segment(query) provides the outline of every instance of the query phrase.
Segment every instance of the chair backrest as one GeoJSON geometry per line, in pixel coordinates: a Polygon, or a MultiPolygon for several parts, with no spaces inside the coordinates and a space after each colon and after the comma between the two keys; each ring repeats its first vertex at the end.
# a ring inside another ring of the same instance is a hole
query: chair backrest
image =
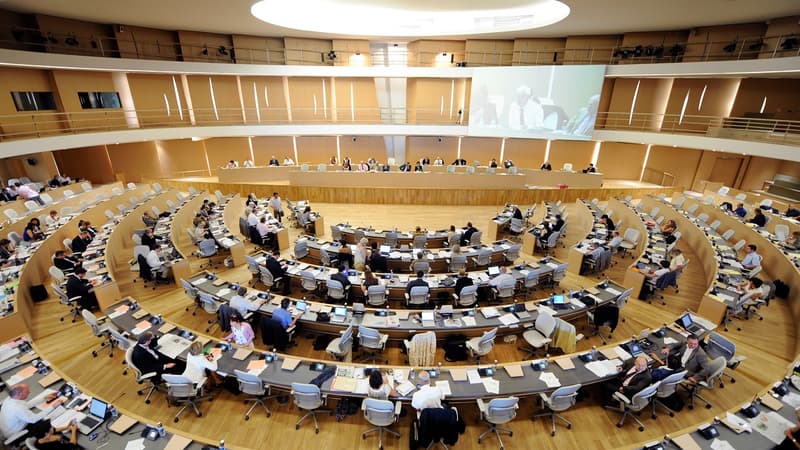
{"type": "Polygon", "coordinates": [[[133,254],[134,258],[138,258],[140,255],[146,257],[150,250],[149,246],[143,245],[138,245],[133,248],[133,254]]]}
{"type": "Polygon", "coordinates": [[[397,241],[398,237],[396,232],[394,231],[390,231],[385,234],[384,245],[388,245],[391,249],[397,246],[397,241]]]}
{"type": "Polygon", "coordinates": [[[181,399],[192,398],[197,395],[197,391],[194,386],[194,382],[190,379],[182,375],[168,374],[162,374],[162,378],[167,386],[167,396],[173,399],[181,399]]]}
{"type": "Polygon", "coordinates": [[[660,211],[660,208],[658,207],[653,207],[650,213],[650,217],[657,217],[660,211]]]}
{"type": "Polygon", "coordinates": [[[410,305],[424,305],[428,303],[429,292],[429,288],[425,286],[415,286],[410,289],[408,303],[410,305]]]}
{"type": "Polygon", "coordinates": [[[169,199],[165,202],[168,208],[168,209],[173,210],[176,206],[175,202],[169,199]]]}
{"type": "Polygon", "coordinates": [[[661,380],[659,384],[657,389],[656,396],[660,398],[665,398],[670,396],[676,392],[678,386],[686,376],[687,372],[686,370],[674,373],[661,380]]]}
{"type": "Polygon", "coordinates": [[[10,231],[7,236],[9,240],[13,242],[16,245],[14,246],[18,246],[23,242],[23,238],[15,231],[10,231]]]}
{"type": "Polygon", "coordinates": [[[451,262],[450,260],[449,270],[452,272],[456,272],[462,269],[466,270],[467,263],[467,259],[466,255],[460,254],[451,256],[451,262]]]}
{"type": "Polygon", "coordinates": [[[64,282],[65,280],[65,275],[62,270],[54,266],[50,266],[49,268],[49,272],[50,276],[54,279],[60,284],[64,282]]]}
{"type": "Polygon", "coordinates": [[[365,231],[361,229],[355,229],[354,232],[354,238],[356,242],[360,242],[362,240],[361,239],[365,238],[365,231]]]}
{"type": "Polygon", "coordinates": [[[571,163],[564,163],[562,167],[562,170],[565,171],[573,171],[573,164],[571,163]]]}
{"type": "Polygon", "coordinates": [[[313,273],[304,269],[301,273],[301,284],[302,288],[308,290],[312,290],[316,289],[317,285],[316,283],[316,279],[313,273]]]}
{"type": "Polygon", "coordinates": [[[509,397],[505,398],[496,398],[491,400],[488,404],[486,409],[485,418],[488,422],[495,424],[501,424],[509,422],[515,418],[517,413],[519,399],[516,397],[509,397]]]}
{"type": "Polygon", "coordinates": [[[717,229],[721,224],[722,223],[718,220],[715,220],[708,226],[712,229],[716,231],[717,229]]]}
{"type": "Polygon", "coordinates": [[[271,288],[274,284],[274,278],[271,272],[265,267],[259,265],[258,268],[261,283],[265,285],[267,289],[271,288]]]}
{"type": "Polygon", "coordinates": [[[197,195],[198,193],[198,192],[193,186],[189,186],[188,188],[188,192],[192,195],[197,195]]]}
{"type": "Polygon", "coordinates": [[[520,219],[512,218],[510,222],[510,231],[514,233],[521,233],[523,229],[523,219],[520,219]]]}
{"type": "Polygon", "coordinates": [[[699,207],[700,206],[696,203],[688,207],[686,212],[690,215],[692,215],[696,212],[699,207]]]}
{"type": "Polygon", "coordinates": [[[516,280],[513,278],[507,278],[502,281],[497,287],[497,297],[504,299],[512,298],[514,296],[516,284],[516,280]]]}
{"type": "Polygon", "coordinates": [[[159,182],[158,184],[157,182],[151,185],[152,189],[157,193],[159,193],[163,191],[163,189],[159,182]]]}
{"type": "Polygon", "coordinates": [[[236,369],[234,369],[234,373],[237,379],[240,391],[245,394],[256,396],[261,396],[266,394],[266,388],[262,380],[256,375],[236,369]]]}
{"type": "Polygon", "coordinates": [[[133,346],[134,342],[132,341],[126,336],[112,327],[108,329],[111,336],[114,340],[119,348],[123,350],[127,350],[129,348],[133,346]]]}
{"type": "Polygon", "coordinates": [[[726,241],[730,239],[734,234],[735,233],[733,229],[730,229],[728,230],[722,234],[722,238],[726,240],[726,241]]]}
{"type": "Polygon", "coordinates": [[[327,282],[327,295],[331,298],[338,300],[345,300],[346,296],[342,283],[336,280],[329,279],[327,282]]]}
{"type": "Polygon", "coordinates": [[[616,301],[616,306],[621,310],[626,306],[627,302],[627,301],[630,297],[633,291],[633,288],[629,288],[621,293],[616,301]]]}
{"type": "Polygon", "coordinates": [[[376,426],[387,426],[392,424],[396,420],[394,403],[388,400],[382,400],[371,398],[366,398],[364,401],[364,416],[367,421],[376,426]]]}
{"type": "Polygon", "coordinates": [[[415,272],[421,271],[426,273],[430,272],[431,269],[429,261],[428,261],[424,259],[416,259],[412,264],[412,272],[417,273],[415,272]]]}
{"type": "Polygon", "coordinates": [[[630,228],[626,229],[623,235],[623,240],[632,244],[635,245],[638,243],[640,233],[639,230],[633,228],[630,228]]]}
{"type": "Polygon", "coordinates": [[[715,383],[722,375],[727,365],[727,360],[724,356],[720,356],[710,361],[708,370],[710,374],[706,380],[706,382],[709,388],[713,388],[715,383]]]}
{"type": "Polygon", "coordinates": [[[260,266],[256,260],[251,256],[245,255],[245,260],[247,264],[248,268],[248,269],[251,273],[252,274],[259,274],[259,268],[260,266]]]}
{"type": "Polygon", "coordinates": [[[94,335],[99,337],[102,333],[98,321],[96,317],[92,312],[87,309],[82,309],[81,314],[85,323],[91,328],[94,335]]]}
{"type": "Polygon", "coordinates": [[[550,337],[553,333],[555,329],[556,325],[556,320],[549,312],[540,311],[535,322],[535,329],[539,331],[543,335],[546,337],[550,337]]]}
{"type": "Polygon", "coordinates": [[[478,285],[471,285],[463,287],[460,294],[458,297],[458,305],[464,307],[470,307],[474,305],[478,300],[477,295],[478,285]]]}
{"type": "Polygon", "coordinates": [[[507,250],[505,255],[506,259],[507,260],[512,262],[516,260],[520,257],[521,244],[514,244],[507,250]]]}
{"type": "Polygon", "coordinates": [[[546,246],[549,248],[554,248],[558,245],[558,240],[561,234],[560,232],[552,232],[549,237],[548,237],[546,246]]]}
{"type": "Polygon", "coordinates": [[[319,408],[323,403],[320,388],[313,384],[299,383],[291,383],[291,392],[293,396],[295,405],[301,409],[312,410],[319,408]]]}
{"type": "Polygon", "coordinates": [[[380,285],[373,285],[368,287],[367,292],[367,303],[372,306],[382,306],[387,303],[387,298],[388,294],[386,288],[380,285]]]}
{"type": "Polygon", "coordinates": [[[479,342],[478,348],[478,352],[482,355],[489,353],[493,348],[495,343],[495,339],[498,331],[498,327],[492,329],[483,333],[479,342]]]}
{"type": "Polygon", "coordinates": [[[342,334],[340,338],[339,345],[339,350],[343,353],[352,349],[353,329],[352,323],[342,334]]]}
{"type": "Polygon", "coordinates": [[[531,270],[525,275],[524,284],[524,288],[531,288],[536,287],[539,283],[539,279],[540,273],[539,271],[531,270]]]}
{"type": "Polygon", "coordinates": [[[331,225],[330,228],[331,230],[332,240],[339,242],[342,238],[342,233],[341,228],[337,225],[331,225]]]}
{"type": "Polygon", "coordinates": [[[4,210],[4,213],[9,219],[14,220],[18,219],[19,217],[18,213],[15,210],[11,209],[8,209],[4,210]]]}
{"type": "Polygon", "coordinates": [[[422,249],[426,247],[427,243],[427,236],[425,235],[417,235],[413,237],[413,243],[412,241],[413,248],[418,249],[422,249]]]}
{"type": "Polygon", "coordinates": [[[182,286],[186,295],[193,301],[197,299],[199,292],[198,288],[194,286],[185,279],[180,279],[181,286],[182,286]]]}
{"type": "Polygon", "coordinates": [[[51,287],[52,289],[56,294],[59,298],[61,304],[64,305],[70,305],[70,301],[66,294],[58,285],[54,284],[51,283],[51,287]]]}
{"type": "Polygon", "coordinates": [[[702,223],[706,223],[709,218],[709,215],[706,213],[700,213],[697,218],[698,222],[702,223]]]}
{"type": "Polygon", "coordinates": [[[492,249],[488,248],[481,248],[478,252],[476,259],[477,265],[489,265],[491,262],[491,258],[493,253],[492,249]]]}
{"type": "Polygon", "coordinates": [[[482,231],[475,231],[470,237],[470,245],[480,245],[481,243],[482,235],[482,231]]]}
{"type": "Polygon", "coordinates": [[[131,239],[135,245],[135,246],[139,246],[142,245],[141,237],[142,236],[137,233],[133,233],[131,237],[131,239]]]}
{"type": "Polygon", "coordinates": [[[777,239],[782,241],[786,239],[788,237],[789,233],[789,228],[787,225],[783,224],[776,224],[774,228],[775,234],[777,239]]]}
{"type": "Polygon", "coordinates": [[[734,251],[738,251],[737,252],[743,248],[746,243],[747,242],[743,239],[742,239],[735,243],[733,247],[734,251]]]}
{"type": "Polygon", "coordinates": [[[320,257],[322,265],[327,266],[331,266],[331,259],[329,254],[324,248],[320,248],[320,257]]]}
{"type": "Polygon", "coordinates": [[[634,395],[631,399],[631,403],[626,407],[629,409],[635,411],[640,411],[649,405],[652,398],[657,392],[658,387],[659,383],[657,382],[643,389],[639,392],[634,395]]]}
{"type": "Polygon", "coordinates": [[[320,163],[319,165],[318,163],[317,170],[319,172],[326,172],[327,168],[327,165],[324,163],[320,163]]]}
{"type": "Polygon", "coordinates": [[[474,174],[475,172],[475,167],[473,166],[467,166],[465,170],[467,174],[474,174]]]}
{"type": "Polygon", "coordinates": [[[305,257],[309,254],[307,242],[304,240],[300,240],[295,243],[294,252],[294,256],[297,260],[305,257]]]}
{"type": "Polygon", "coordinates": [[[364,325],[359,325],[359,341],[360,345],[369,348],[374,349],[378,349],[382,348],[382,339],[380,334],[377,330],[363,326],[364,325]]]}
{"type": "Polygon", "coordinates": [[[112,195],[117,196],[121,195],[123,193],[122,189],[118,187],[113,187],[111,193],[112,191],[112,195]]]}
{"type": "Polygon", "coordinates": [[[576,402],[578,391],[582,385],[580,384],[574,384],[576,385],[563,386],[555,390],[548,399],[548,407],[553,411],[564,411],[572,407],[576,402]]]}
{"type": "Polygon", "coordinates": [[[31,212],[36,210],[40,207],[38,203],[32,200],[28,200],[24,202],[24,206],[31,212]]]}
{"type": "Polygon", "coordinates": [[[71,197],[75,195],[74,191],[70,190],[71,189],[67,189],[63,191],[64,196],[67,197],[71,197]]]}
{"type": "Polygon", "coordinates": [[[706,350],[707,354],[712,358],[723,356],[728,360],[734,357],[736,352],[736,345],[731,341],[720,334],[715,332],[711,332],[707,341],[706,350]]]}
{"type": "Polygon", "coordinates": [[[216,314],[219,309],[219,304],[212,295],[205,292],[199,291],[198,296],[199,300],[202,302],[203,308],[207,313],[212,314],[216,314]]]}

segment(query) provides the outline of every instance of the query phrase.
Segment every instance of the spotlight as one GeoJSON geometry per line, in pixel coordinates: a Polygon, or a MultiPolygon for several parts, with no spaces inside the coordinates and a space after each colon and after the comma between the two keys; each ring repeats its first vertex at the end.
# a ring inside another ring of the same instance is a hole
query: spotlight
{"type": "Polygon", "coordinates": [[[753,51],[757,51],[761,50],[764,46],[765,45],[763,39],[759,39],[758,41],[754,43],[749,46],[749,50],[753,51]]]}
{"type": "Polygon", "coordinates": [[[633,55],[636,57],[641,57],[643,54],[643,46],[639,45],[638,45],[634,48],[633,53],[633,55]]]}
{"type": "Polygon", "coordinates": [[[207,46],[203,46],[205,47],[201,50],[201,54],[207,56],[209,52],[207,46]]]}
{"type": "Polygon", "coordinates": [[[683,54],[685,50],[686,49],[682,46],[678,44],[677,44],[672,47],[671,47],[669,52],[671,57],[677,57],[683,54]]]}
{"type": "Polygon", "coordinates": [[[332,50],[328,52],[328,58],[333,61],[334,60],[335,60],[337,56],[334,50],[332,50]]]}
{"type": "Polygon", "coordinates": [[[621,51],[621,55],[622,59],[626,59],[629,58],[630,54],[631,54],[630,50],[626,49],[625,49],[621,51]]]}
{"type": "Polygon", "coordinates": [[[797,37],[789,37],[791,38],[786,38],[781,44],[780,46],[782,50],[792,50],[796,49],[800,46],[800,42],[797,37]]]}
{"type": "Polygon", "coordinates": [[[77,46],[80,44],[79,43],[75,36],[70,36],[65,39],[65,44],[72,46],[77,46]]]}
{"type": "Polygon", "coordinates": [[[217,50],[218,54],[221,55],[228,55],[228,52],[225,46],[219,46],[217,50]]]}
{"type": "Polygon", "coordinates": [[[660,58],[664,56],[664,50],[665,50],[663,45],[660,45],[653,50],[653,56],[657,57],[655,58],[660,58]]]}
{"type": "Polygon", "coordinates": [[[51,32],[50,31],[47,35],[47,39],[50,43],[54,44],[58,44],[59,42],[51,32]]]}
{"type": "Polygon", "coordinates": [[[729,43],[729,44],[724,47],[723,46],[723,51],[727,53],[733,53],[736,49],[738,44],[738,40],[734,40],[729,43]]]}

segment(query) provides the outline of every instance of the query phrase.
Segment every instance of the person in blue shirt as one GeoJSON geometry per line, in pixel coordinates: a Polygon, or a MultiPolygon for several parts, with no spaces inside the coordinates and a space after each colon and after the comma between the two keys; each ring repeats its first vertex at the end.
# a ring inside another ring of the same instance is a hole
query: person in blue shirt
{"type": "Polygon", "coordinates": [[[744,207],[743,203],[739,203],[734,211],[734,212],[737,216],[742,218],[746,216],[747,215],[747,211],[744,207]]]}
{"type": "Polygon", "coordinates": [[[762,258],[757,252],[757,246],[754,244],[748,244],[745,248],[745,255],[740,264],[746,269],[750,271],[761,264],[762,258]]]}
{"type": "Polygon", "coordinates": [[[288,310],[291,303],[291,299],[285,298],[281,302],[281,307],[274,310],[272,314],[272,318],[280,323],[283,328],[287,329],[294,325],[299,317],[299,315],[293,316],[288,310]]]}

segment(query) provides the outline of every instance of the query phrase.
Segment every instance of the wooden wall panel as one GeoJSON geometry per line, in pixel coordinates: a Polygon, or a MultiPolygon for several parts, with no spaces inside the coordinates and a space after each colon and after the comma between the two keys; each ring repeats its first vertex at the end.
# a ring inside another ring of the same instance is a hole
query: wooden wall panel
{"type": "Polygon", "coordinates": [[[229,35],[190,31],[178,31],[178,37],[183,61],[218,62],[234,62],[231,58],[230,51],[233,45],[233,41],[229,35]],[[217,50],[221,47],[224,47],[227,55],[221,53],[217,50]]]}
{"type": "Polygon", "coordinates": [[[107,145],[108,153],[110,158],[113,171],[115,175],[122,174],[125,182],[140,182],[144,177],[149,178],[157,178],[161,176],[161,165],[159,159],[159,155],[154,141],[145,141],[147,142],[120,144],[111,144],[107,145]]]}
{"type": "Polygon", "coordinates": [[[329,61],[328,54],[332,49],[332,41],[324,39],[292,38],[284,37],[285,59],[285,63],[292,65],[328,65],[329,61]]]}
{"type": "MultiPolygon", "coordinates": [[[[286,155],[291,155],[293,159],[294,151],[291,136],[254,136],[252,141],[255,165],[267,165],[273,155],[282,162],[286,155]]],[[[307,162],[301,158],[300,161],[295,162],[307,162]]],[[[336,153],[334,148],[333,154],[336,153]]]]}
{"type": "Polygon", "coordinates": [[[746,78],[741,81],[730,115],[734,117],[758,117],[762,105],[766,97],[763,117],[790,120],[800,120],[800,79],[794,78],[777,79],[773,78],[746,78]]]}
{"type": "MultiPolygon", "coordinates": [[[[441,156],[446,165],[451,163],[456,159],[458,146],[458,137],[446,137],[410,136],[406,138],[406,161],[416,161],[424,157],[429,157],[432,163],[437,156],[441,156]]],[[[398,160],[398,165],[402,162],[398,160]]]]}
{"type": "Polygon", "coordinates": [[[643,144],[635,144],[612,142],[603,142],[600,149],[597,166],[598,171],[602,173],[604,179],[617,179],[638,180],[640,175],[646,151],[647,145],[643,144]]]}
{"type": "Polygon", "coordinates": [[[209,176],[203,141],[193,141],[190,139],[177,140],[157,141],[156,146],[159,153],[159,160],[161,164],[162,172],[164,176],[209,176]]]}
{"type": "Polygon", "coordinates": [[[652,170],[650,171],[646,170],[643,181],[660,184],[662,179],[660,173],[663,172],[669,172],[675,176],[675,185],[691,187],[696,169],[702,155],[702,150],[676,147],[657,146],[653,145],[647,163],[647,168],[652,170]]]}
{"type": "Polygon", "coordinates": [[[242,95],[247,115],[247,123],[253,124],[258,123],[270,124],[271,123],[285,123],[288,119],[288,113],[286,107],[286,99],[284,95],[282,79],[279,77],[241,77],[242,95]],[[254,112],[257,105],[259,113],[254,112]]]}
{"type": "Polygon", "coordinates": [[[225,165],[232,159],[236,161],[241,165],[243,161],[250,158],[250,149],[247,137],[228,137],[224,138],[210,138],[203,141],[211,170],[215,175],[218,168],[225,165]]]}
{"type": "Polygon", "coordinates": [[[105,130],[109,128],[122,128],[126,126],[121,107],[117,109],[82,109],[78,96],[78,92],[116,92],[110,72],[54,70],[52,76],[62,104],[63,111],[67,112],[67,119],[73,128],[105,130]]]}
{"type": "Polygon", "coordinates": [[[591,161],[595,143],[591,141],[586,142],[578,141],[555,140],[551,142],[550,155],[550,162],[554,170],[558,170],[562,168],[565,163],[572,163],[574,171],[579,171],[587,167],[591,161]]]}
{"type": "MultiPolygon", "coordinates": [[[[690,61],[719,60],[735,59],[743,44],[747,46],[755,42],[764,35],[766,28],[766,23],[751,23],[747,24],[737,24],[694,28],[689,35],[683,61],[690,61]],[[735,40],[739,43],[734,52],[728,53],[722,49],[735,40]]],[[[758,52],[754,52],[753,57],[757,56],[758,52]]]]}
{"type": "Polygon", "coordinates": [[[455,80],[449,79],[415,78],[417,79],[408,79],[407,97],[408,121],[411,124],[419,122],[424,123],[455,123],[458,118],[457,112],[459,108],[455,98],[452,102],[453,106],[451,110],[451,95],[454,91],[455,80]]]}
{"type": "Polygon", "coordinates": [[[479,161],[479,165],[484,166],[488,166],[492,158],[496,159],[501,166],[503,161],[500,158],[500,153],[502,140],[499,138],[488,138],[466,137],[461,140],[461,158],[466,160],[468,164],[472,165],[475,161],[479,161]]]}
{"type": "Polygon", "coordinates": [[[566,46],[566,38],[520,38],[514,40],[514,48],[513,65],[530,65],[549,64],[562,61],[564,57],[564,50],[566,46]]]}
{"type": "Polygon", "coordinates": [[[70,176],[74,178],[78,177],[87,179],[96,184],[104,184],[113,182],[115,180],[113,171],[104,145],[59,151],[55,153],[56,161],[62,173],[70,176]]]}
{"type": "Polygon", "coordinates": [[[800,163],[792,161],[782,161],[778,173],[792,176],[800,178],[800,163]]]}
{"type": "Polygon", "coordinates": [[[793,35],[795,36],[800,35],[800,16],[794,16],[788,17],[772,19],[768,22],[767,29],[764,35],[772,38],[764,38],[764,46],[759,54],[759,58],[771,58],[777,56],[797,56],[797,50],[785,50],[780,47],[784,39],[793,35]]]}
{"type": "Polygon", "coordinates": [[[566,48],[563,62],[566,64],[607,64],[611,61],[613,53],[613,48],[619,45],[623,36],[613,35],[598,35],[596,36],[575,36],[567,37],[565,47],[566,48]]]}
{"type": "Polygon", "coordinates": [[[164,60],[179,60],[180,48],[178,36],[177,32],[165,30],[125,25],[113,26],[114,38],[115,36],[120,57],[125,58],[155,59],[164,60]]]}
{"type": "MultiPolygon", "coordinates": [[[[386,145],[383,137],[379,136],[340,136],[340,146],[342,158],[349,156],[354,167],[359,162],[374,158],[379,163],[387,163],[387,158],[386,145]]],[[[321,163],[330,161],[330,155],[324,154],[315,155],[315,162],[321,163]]]]}
{"type": "Polygon", "coordinates": [[[371,66],[370,49],[370,42],[367,40],[345,39],[332,39],[332,50],[336,53],[337,57],[334,61],[335,66],[371,66]]]}
{"type": "Polygon", "coordinates": [[[530,168],[539,168],[544,161],[546,149],[546,140],[536,139],[506,139],[504,157],[513,161],[517,167],[530,168]]]}
{"type": "Polygon", "coordinates": [[[70,54],[90,56],[105,56],[110,57],[117,54],[116,43],[113,39],[113,33],[109,25],[95,23],[84,21],[37,14],[36,19],[38,29],[45,36],[52,33],[58,43],[46,43],[47,52],[66,54],[70,54]],[[76,39],[78,45],[68,45],[65,41],[69,36],[76,39]]]}
{"type": "Polygon", "coordinates": [[[56,132],[62,128],[59,122],[63,118],[56,114],[57,110],[30,112],[32,111],[17,111],[11,93],[17,91],[53,92],[57,109],[60,104],[58,91],[50,76],[49,72],[44,70],[7,68],[1,68],[0,73],[0,84],[3,88],[0,97],[0,128],[4,134],[27,133],[41,130],[56,132]]]}
{"type": "Polygon", "coordinates": [[[140,74],[132,73],[127,75],[128,81],[139,122],[143,125],[168,124],[173,125],[190,123],[190,119],[186,105],[180,76],[163,74],[140,74]],[[178,109],[183,109],[183,118],[182,120],[178,109]],[[175,85],[179,91],[176,98],[175,85]]]}
{"type": "Polygon", "coordinates": [[[26,155],[18,158],[23,161],[26,176],[32,180],[44,182],[45,181],[53,178],[58,172],[54,158],[53,152],[40,152],[26,155]],[[29,160],[34,160],[35,164],[31,165],[29,160]]]}
{"type": "Polygon", "coordinates": [[[292,111],[292,121],[300,123],[313,123],[326,122],[331,120],[331,110],[332,106],[331,97],[331,87],[328,79],[320,77],[289,77],[289,84],[290,100],[292,111]]]}
{"type": "Polygon", "coordinates": [[[746,172],[738,189],[745,191],[749,191],[762,189],[765,180],[771,180],[780,170],[781,164],[781,160],[771,158],[757,157],[750,157],[746,172]]]}
{"type": "Polygon", "coordinates": [[[284,64],[285,62],[283,51],[284,40],[280,38],[237,35],[232,35],[233,45],[235,49],[236,63],[240,64],[244,63],[249,64],[284,64]]]}
{"type": "Polygon", "coordinates": [[[617,78],[614,82],[614,86],[608,108],[611,114],[605,124],[612,128],[618,124],[623,127],[633,126],[643,130],[658,131],[661,125],[661,115],[666,109],[673,80],[669,78],[617,78]],[[635,95],[636,100],[633,110],[634,114],[631,121],[629,116],[635,95]],[[638,114],[652,114],[657,116],[642,116],[638,114]]]}
{"type": "Polygon", "coordinates": [[[739,172],[743,170],[745,157],[743,155],[724,152],[719,152],[704,150],[697,166],[693,184],[690,189],[703,191],[703,181],[719,182],[727,186],[736,186],[739,178],[739,172]]]}
{"type": "MultiPolygon", "coordinates": [[[[314,163],[329,162],[331,155],[336,154],[336,136],[299,136],[296,138],[297,146],[298,159],[303,162],[310,162],[314,163]]],[[[346,156],[343,151],[342,157],[346,156]]]]}
{"type": "Polygon", "coordinates": [[[425,40],[418,40],[409,43],[407,47],[408,51],[408,66],[423,66],[448,67],[453,66],[455,62],[464,61],[464,57],[466,45],[465,41],[425,40]]]}
{"type": "Polygon", "coordinates": [[[736,78],[714,79],[675,78],[666,108],[666,115],[680,116],[684,101],[688,92],[688,100],[684,115],[684,120],[680,123],[673,122],[670,126],[663,129],[690,130],[706,132],[707,127],[707,118],[694,116],[710,116],[723,117],[728,116],[739,85],[740,79],[736,78]]]}
{"type": "Polygon", "coordinates": [[[209,124],[218,124],[226,122],[240,124],[243,119],[236,78],[235,76],[216,76],[192,75],[187,77],[195,117],[198,125],[209,124]],[[213,109],[216,104],[216,115],[213,109]],[[212,89],[214,94],[212,99],[212,89]]]}
{"type": "Polygon", "coordinates": [[[483,66],[508,66],[512,64],[515,42],[511,40],[467,39],[465,46],[465,60],[468,67],[483,66]]]}
{"type": "Polygon", "coordinates": [[[332,83],[335,90],[336,121],[343,123],[355,121],[376,123],[380,123],[380,114],[375,83],[374,79],[370,78],[335,78],[332,83]]]}

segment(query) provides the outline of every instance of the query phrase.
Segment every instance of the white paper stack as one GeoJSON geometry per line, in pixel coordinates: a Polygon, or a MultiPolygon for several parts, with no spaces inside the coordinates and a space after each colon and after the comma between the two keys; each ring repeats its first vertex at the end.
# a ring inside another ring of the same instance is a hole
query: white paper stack
{"type": "Polygon", "coordinates": [[[542,381],[546,384],[548,388],[552,388],[562,386],[559,380],[554,373],[550,372],[541,372],[539,378],[542,381]]]}

